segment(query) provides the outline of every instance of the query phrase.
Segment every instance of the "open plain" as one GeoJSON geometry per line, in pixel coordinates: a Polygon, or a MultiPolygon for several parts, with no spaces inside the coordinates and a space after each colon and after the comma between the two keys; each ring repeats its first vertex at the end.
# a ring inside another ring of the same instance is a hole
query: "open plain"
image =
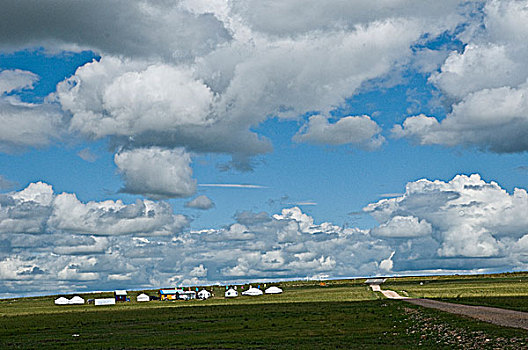
{"type": "MultiPolygon", "coordinates": [[[[53,304],[54,296],[0,300],[0,348],[69,348],[73,349],[114,348],[140,349],[185,348],[375,348],[462,348],[466,349],[489,348],[524,349],[528,343],[528,333],[524,330],[498,326],[468,318],[418,306],[397,300],[389,300],[367,287],[362,279],[351,280],[282,282],[278,284],[284,289],[284,294],[223,299],[224,286],[212,288],[216,296],[208,300],[138,303],[133,301],[110,306],[77,305],[57,306],[53,304]]],[[[413,277],[388,279],[384,287],[412,297],[440,298],[451,302],[472,303],[482,299],[482,304],[525,310],[528,303],[527,273],[477,276],[413,277]]],[[[109,297],[112,293],[82,294],[85,299],[96,297],[109,297]]],[[[142,291],[129,292],[132,301],[142,291]]],[[[157,291],[145,291],[152,296],[157,291]]]]}

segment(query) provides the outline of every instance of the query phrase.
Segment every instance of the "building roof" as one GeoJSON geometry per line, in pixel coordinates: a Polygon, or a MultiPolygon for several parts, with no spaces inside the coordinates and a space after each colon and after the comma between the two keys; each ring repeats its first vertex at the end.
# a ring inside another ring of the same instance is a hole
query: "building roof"
{"type": "Polygon", "coordinates": [[[238,292],[232,288],[230,288],[225,292],[225,296],[238,296],[238,292]]]}
{"type": "Polygon", "coordinates": [[[58,297],[60,298],[55,299],[54,303],[57,305],[65,305],[69,304],[69,300],[67,298],[63,297],[58,297]]]}
{"type": "Polygon", "coordinates": [[[159,292],[159,293],[164,295],[173,294],[183,293],[183,290],[179,289],[161,289],[159,292]]]}
{"type": "Polygon", "coordinates": [[[115,295],[122,295],[126,296],[127,295],[127,291],[125,290],[115,290],[115,295]]]}
{"type": "Polygon", "coordinates": [[[138,295],[137,294],[136,300],[139,301],[150,301],[150,297],[147,295],[143,293],[138,295]]]}
{"type": "Polygon", "coordinates": [[[283,292],[283,290],[281,288],[274,286],[267,288],[265,291],[266,294],[279,294],[283,292]]]}
{"type": "Polygon", "coordinates": [[[79,296],[76,296],[72,297],[69,301],[70,304],[84,304],[85,300],[81,297],[79,296]]]}
{"type": "Polygon", "coordinates": [[[263,294],[262,290],[253,287],[243,292],[242,291],[242,295],[256,296],[261,295],[263,294]]]}
{"type": "Polygon", "coordinates": [[[180,294],[196,294],[196,292],[194,291],[182,291],[184,290],[177,292],[180,294]]]}
{"type": "Polygon", "coordinates": [[[364,282],[367,284],[381,284],[385,282],[387,280],[384,278],[370,278],[372,279],[368,279],[364,282]]]}

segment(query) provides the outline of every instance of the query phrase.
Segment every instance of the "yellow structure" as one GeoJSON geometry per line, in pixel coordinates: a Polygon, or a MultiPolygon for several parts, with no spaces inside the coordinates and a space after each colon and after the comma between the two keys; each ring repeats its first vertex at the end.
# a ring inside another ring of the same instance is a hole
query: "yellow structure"
{"type": "Polygon", "coordinates": [[[177,289],[162,289],[159,291],[160,299],[161,300],[177,300],[180,293],[183,293],[183,290],[177,289]]]}

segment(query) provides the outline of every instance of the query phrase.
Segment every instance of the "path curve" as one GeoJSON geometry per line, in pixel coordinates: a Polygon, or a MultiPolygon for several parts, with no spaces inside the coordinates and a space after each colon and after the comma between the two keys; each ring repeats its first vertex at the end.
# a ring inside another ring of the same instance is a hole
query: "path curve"
{"type": "Polygon", "coordinates": [[[407,299],[407,297],[401,296],[396,292],[391,290],[382,290],[379,284],[374,284],[370,285],[371,289],[375,292],[380,292],[386,297],[389,299],[407,299]]]}
{"type": "Polygon", "coordinates": [[[517,328],[528,330],[528,313],[519,311],[483,306],[476,306],[457,304],[426,299],[412,299],[408,298],[404,301],[424,307],[437,309],[442,311],[465,316],[502,326],[517,328]]]}
{"type": "Polygon", "coordinates": [[[381,290],[381,293],[386,297],[389,299],[408,299],[408,297],[405,297],[400,295],[396,292],[391,290],[381,290]]]}

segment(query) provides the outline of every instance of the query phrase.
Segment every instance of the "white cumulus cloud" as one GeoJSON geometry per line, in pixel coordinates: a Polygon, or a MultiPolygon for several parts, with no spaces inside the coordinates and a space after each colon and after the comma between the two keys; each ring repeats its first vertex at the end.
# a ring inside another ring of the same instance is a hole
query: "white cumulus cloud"
{"type": "Polygon", "coordinates": [[[215,206],[211,199],[204,195],[200,195],[192,200],[185,203],[185,207],[200,209],[205,210],[213,208],[215,206]]]}
{"type": "Polygon", "coordinates": [[[394,127],[393,132],[396,137],[406,137],[420,144],[438,144],[452,146],[460,145],[498,153],[522,152],[528,150],[528,144],[525,135],[528,131],[528,106],[526,99],[528,92],[528,70],[525,61],[528,51],[524,34],[528,33],[528,1],[504,1],[490,0],[483,5],[482,16],[475,16],[466,29],[459,37],[466,45],[462,51],[452,51],[437,73],[431,74],[429,81],[437,86],[444,94],[451,107],[445,119],[441,120],[433,116],[420,115],[408,117],[402,124],[394,127]]]}
{"type": "Polygon", "coordinates": [[[431,235],[436,244],[436,254],[440,257],[500,257],[507,253],[507,247],[511,239],[517,239],[526,234],[528,221],[526,215],[521,213],[528,211],[528,195],[525,189],[515,189],[511,195],[494,182],[485,182],[479,175],[475,174],[470,176],[458,175],[449,182],[421,180],[407,184],[405,195],[394,198],[385,199],[367,206],[365,210],[380,222],[381,226],[371,229],[373,234],[389,237],[396,237],[418,238],[431,235]]]}
{"type": "Polygon", "coordinates": [[[24,89],[33,89],[33,84],[39,80],[39,76],[34,73],[27,71],[16,69],[12,70],[4,70],[0,71],[0,95],[14,91],[24,89]]]}
{"type": "Polygon", "coordinates": [[[192,170],[190,166],[191,159],[189,154],[182,149],[166,150],[154,147],[152,148],[145,148],[122,151],[115,155],[114,160],[125,181],[125,186],[122,191],[135,194],[142,194],[157,199],[161,198],[180,197],[187,197],[193,195],[196,189],[196,182],[192,177],[192,170]]]}
{"type": "Polygon", "coordinates": [[[419,220],[418,218],[411,216],[394,216],[388,221],[372,229],[371,234],[375,236],[398,238],[406,238],[419,237],[429,235],[432,233],[432,226],[425,220],[419,220]]]}
{"type": "Polygon", "coordinates": [[[311,116],[308,123],[294,136],[294,140],[301,142],[305,142],[317,144],[338,145],[348,144],[369,149],[374,149],[379,147],[384,141],[383,136],[379,135],[381,128],[368,116],[350,116],[341,118],[334,123],[330,123],[328,119],[320,115],[311,116]]]}

